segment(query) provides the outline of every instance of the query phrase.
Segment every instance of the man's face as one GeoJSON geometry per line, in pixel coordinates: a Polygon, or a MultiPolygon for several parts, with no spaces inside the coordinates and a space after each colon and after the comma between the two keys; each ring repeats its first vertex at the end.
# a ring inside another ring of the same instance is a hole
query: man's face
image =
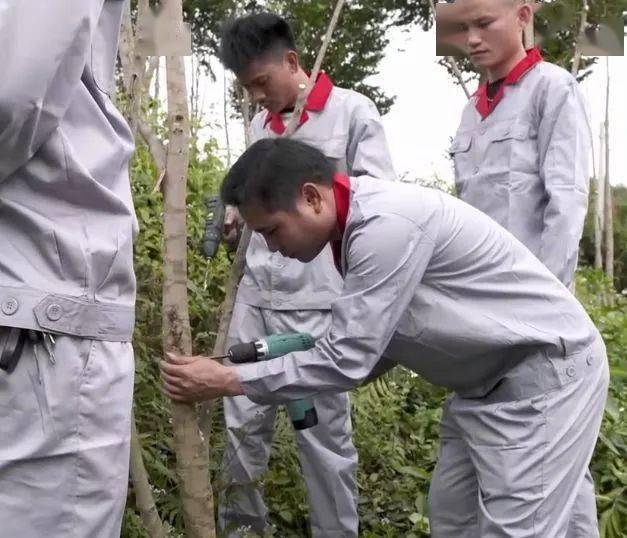
{"type": "MultiPolygon", "coordinates": [[[[305,184],[295,203],[295,207],[289,210],[279,210],[272,212],[267,211],[261,204],[250,204],[239,208],[241,215],[250,229],[259,233],[264,237],[270,251],[275,252],[280,252],[284,257],[293,258],[305,263],[313,260],[333,237],[337,224],[334,204],[329,203],[333,194],[329,187],[326,196],[311,191],[310,184],[305,184]]],[[[315,189],[327,189],[316,184],[315,189]]]]}
{"type": "Polygon", "coordinates": [[[271,112],[278,113],[287,108],[293,106],[298,92],[297,82],[295,80],[295,76],[298,71],[298,57],[294,51],[285,51],[284,53],[278,52],[253,61],[244,72],[237,74],[238,80],[249,93],[253,104],[257,104],[271,112]]]}
{"type": "Polygon", "coordinates": [[[530,7],[511,0],[460,0],[459,5],[459,17],[462,22],[461,26],[466,36],[466,46],[472,62],[475,66],[485,69],[492,70],[503,64],[507,64],[510,59],[523,50],[521,32],[531,16],[532,11],[530,7]]]}

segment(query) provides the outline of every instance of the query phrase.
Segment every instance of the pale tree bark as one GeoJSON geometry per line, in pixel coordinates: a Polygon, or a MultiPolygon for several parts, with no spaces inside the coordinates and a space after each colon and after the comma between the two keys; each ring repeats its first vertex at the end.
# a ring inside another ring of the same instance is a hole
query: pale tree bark
{"type": "MultiPolygon", "coordinates": [[[[444,60],[451,68],[465,94],[467,99],[470,99],[471,95],[464,80],[461,72],[454,57],[450,56],[445,56],[444,60]]],[[[430,7],[435,21],[437,13],[435,5],[433,0],[429,0],[430,7]]]]}
{"type": "Polygon", "coordinates": [[[605,182],[605,154],[604,125],[605,124],[601,123],[599,133],[599,166],[598,175],[595,174],[595,178],[596,194],[594,210],[594,232],[595,256],[594,267],[603,270],[603,254],[602,250],[604,227],[604,204],[605,182]]]}
{"type": "Polygon", "coordinates": [[[227,167],[230,168],[231,166],[231,149],[229,132],[228,123],[229,125],[228,116],[228,94],[227,73],[226,69],[223,69],[223,113],[224,129],[226,144],[226,149],[227,167]]]}
{"type": "Polygon", "coordinates": [[[138,7],[136,31],[133,27],[130,9],[128,2],[121,27],[119,53],[124,86],[128,102],[128,119],[134,133],[139,132],[146,143],[155,162],[158,172],[158,177],[161,178],[165,170],[166,158],[166,149],[163,143],[141,113],[141,102],[148,93],[148,88],[152,75],[157,77],[155,84],[158,85],[158,73],[159,57],[151,57],[146,71],[146,57],[141,55],[137,43],[140,32],[139,28],[145,24],[142,19],[150,15],[150,9],[147,0],[140,0],[138,7]]]}
{"type": "Polygon", "coordinates": [[[130,8],[130,2],[126,2],[125,13],[121,29],[119,54],[121,62],[123,79],[128,101],[128,118],[133,134],[137,133],[138,123],[141,114],[142,101],[145,94],[146,63],[147,57],[141,53],[137,44],[144,24],[150,14],[149,0],[139,0],[137,4],[137,18],[135,32],[132,23],[130,8]]]}
{"type": "Polygon", "coordinates": [[[609,104],[610,84],[609,57],[606,57],[606,68],[607,72],[606,91],[606,104],[604,128],[605,150],[605,180],[604,205],[605,253],[605,272],[609,279],[613,282],[614,272],[614,250],[613,227],[613,209],[612,188],[610,182],[610,149],[609,126],[609,104]]]}
{"type": "MultiPolygon", "coordinates": [[[[183,56],[166,56],[166,67],[169,140],[166,161],[166,172],[163,182],[164,212],[163,318],[163,351],[188,356],[192,355],[192,341],[187,298],[187,239],[186,216],[186,187],[189,158],[190,128],[187,87],[183,56]]],[[[215,537],[213,497],[210,487],[208,449],[199,429],[195,406],[172,403],[172,421],[176,454],[178,480],[186,532],[186,536],[193,538],[215,537]]],[[[179,28],[183,25],[181,0],[164,0],[163,6],[168,19],[179,28]]]]}
{"type": "Polygon", "coordinates": [[[583,38],[587,20],[588,9],[589,9],[587,0],[582,0],[580,24],[579,27],[579,31],[576,39],[575,40],[575,49],[573,61],[571,71],[572,76],[576,77],[578,72],[581,59],[581,44],[580,40],[583,38]]]}
{"type": "Polygon", "coordinates": [[[154,98],[153,96],[155,106],[153,108],[152,120],[155,122],[157,121],[160,104],[160,92],[161,82],[160,78],[161,74],[161,57],[154,57],[157,59],[155,71],[154,82],[155,80],[154,89],[154,98]]]}

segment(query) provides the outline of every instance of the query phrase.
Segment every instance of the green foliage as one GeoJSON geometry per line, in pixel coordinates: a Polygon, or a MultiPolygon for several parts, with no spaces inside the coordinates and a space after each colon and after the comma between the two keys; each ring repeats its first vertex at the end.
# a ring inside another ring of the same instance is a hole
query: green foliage
{"type": "Polygon", "coordinates": [[[614,294],[612,285],[601,272],[588,269],[580,272],[577,281],[577,294],[603,336],[607,349],[610,368],[610,383],[608,400],[599,440],[591,465],[595,481],[599,514],[601,538],[624,538],[627,527],[627,464],[624,459],[627,452],[627,392],[625,388],[627,380],[627,317],[626,312],[627,302],[624,297],[614,294]]]}
{"type": "MultiPolygon", "coordinates": [[[[627,188],[623,186],[613,186],[612,190],[613,206],[614,266],[614,285],[619,292],[627,289],[627,188]]],[[[586,264],[592,266],[594,263],[595,252],[594,251],[594,209],[596,201],[596,193],[592,191],[589,203],[589,209],[585,224],[584,231],[580,247],[582,261],[586,264]]]]}

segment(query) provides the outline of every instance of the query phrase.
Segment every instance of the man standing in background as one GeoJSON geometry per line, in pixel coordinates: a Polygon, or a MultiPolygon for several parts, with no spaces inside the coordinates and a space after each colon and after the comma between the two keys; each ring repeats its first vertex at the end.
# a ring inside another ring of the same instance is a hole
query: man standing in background
{"type": "MultiPolygon", "coordinates": [[[[227,345],[250,341],[269,334],[304,331],[318,339],[324,336],[330,323],[331,303],[339,294],[342,284],[329,247],[308,265],[270,251],[261,234],[253,234],[247,254],[246,270],[239,288],[227,345]]],[[[292,31],[287,22],[275,14],[259,13],[231,21],[224,28],[221,46],[221,60],[226,68],[233,71],[254,102],[265,109],[252,119],[250,141],[282,136],[301,88],[309,80],[300,63],[292,31]]],[[[319,538],[357,537],[358,531],[356,468],[357,454],[353,444],[348,394],[339,393],[316,396],[314,402],[319,418],[318,426],[295,432],[301,465],[307,487],[312,535],[319,538]]],[[[338,172],[355,176],[368,175],[381,179],[396,179],[379,115],[373,103],[361,94],[335,86],[323,71],[316,80],[293,138],[315,146],[332,160],[338,172]]],[[[220,527],[227,530],[247,525],[262,535],[267,525],[267,512],[260,487],[253,483],[266,473],[277,405],[259,405],[242,396],[224,399],[227,434],[224,462],[225,474],[230,485],[227,500],[222,500],[220,508],[220,527]]]]}
{"type": "Polygon", "coordinates": [[[450,151],[454,161],[456,185],[461,198],[486,213],[508,230],[538,257],[565,286],[572,286],[587,207],[591,135],[584,101],[576,81],[566,70],[543,60],[538,49],[525,50],[522,39],[523,28],[530,22],[533,8],[523,0],[459,0],[455,6],[466,37],[467,51],[473,64],[485,71],[487,82],[480,86],[466,106],[450,151]]]}
{"type": "MultiPolygon", "coordinates": [[[[533,17],[533,7],[523,0],[457,0],[454,11],[465,35],[466,50],[473,64],[485,72],[487,80],[468,101],[450,151],[454,161],[457,190],[461,199],[481,210],[512,233],[567,287],[572,289],[578,254],[588,204],[589,157],[592,150],[590,129],[584,100],[574,77],[564,69],[543,60],[538,49],[524,50],[522,33],[533,17]]],[[[593,478],[588,470],[575,502],[567,536],[598,536],[593,478]]],[[[456,470],[439,465],[436,472],[440,484],[455,480],[456,470]]],[[[457,441],[450,440],[442,450],[451,450],[457,441]]],[[[443,491],[456,491],[451,487],[443,487],[443,491]]],[[[453,495],[450,506],[457,506],[453,495]]]]}

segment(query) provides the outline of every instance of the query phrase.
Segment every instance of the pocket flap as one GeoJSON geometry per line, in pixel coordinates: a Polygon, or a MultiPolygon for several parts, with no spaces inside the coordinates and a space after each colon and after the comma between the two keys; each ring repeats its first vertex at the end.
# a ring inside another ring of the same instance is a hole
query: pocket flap
{"type": "Polygon", "coordinates": [[[463,134],[458,134],[454,139],[450,147],[449,152],[451,154],[469,151],[471,145],[472,139],[471,135],[465,133],[463,134]]]}
{"type": "Polygon", "coordinates": [[[497,141],[511,139],[522,140],[529,139],[530,125],[525,123],[516,123],[512,124],[504,124],[491,127],[488,133],[489,141],[497,141]]]}

